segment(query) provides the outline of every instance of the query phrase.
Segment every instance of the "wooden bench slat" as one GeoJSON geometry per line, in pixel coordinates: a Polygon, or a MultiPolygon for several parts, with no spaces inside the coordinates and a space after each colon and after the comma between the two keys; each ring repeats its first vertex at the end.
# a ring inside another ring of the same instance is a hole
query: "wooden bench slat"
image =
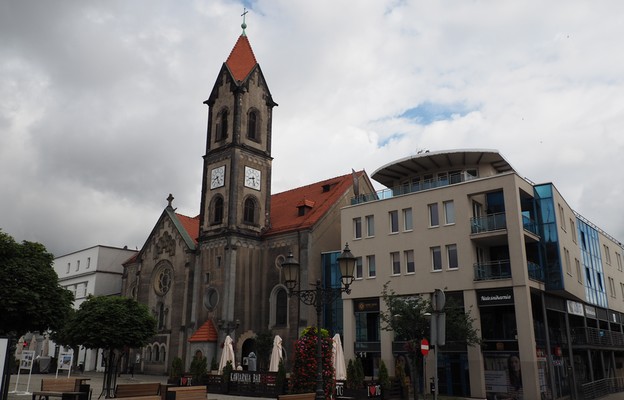
{"type": "Polygon", "coordinates": [[[299,394],[294,394],[278,395],[278,400],[314,400],[317,394],[313,393],[297,393],[299,394]]]}

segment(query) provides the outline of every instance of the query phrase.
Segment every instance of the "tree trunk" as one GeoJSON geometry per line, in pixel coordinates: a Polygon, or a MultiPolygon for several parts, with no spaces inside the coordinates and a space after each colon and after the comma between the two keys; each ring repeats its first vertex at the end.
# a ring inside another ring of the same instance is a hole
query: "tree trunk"
{"type": "Polygon", "coordinates": [[[106,399],[115,397],[114,392],[116,386],[117,370],[118,365],[117,360],[116,354],[114,349],[109,349],[106,358],[104,375],[102,395],[103,393],[106,399]]]}

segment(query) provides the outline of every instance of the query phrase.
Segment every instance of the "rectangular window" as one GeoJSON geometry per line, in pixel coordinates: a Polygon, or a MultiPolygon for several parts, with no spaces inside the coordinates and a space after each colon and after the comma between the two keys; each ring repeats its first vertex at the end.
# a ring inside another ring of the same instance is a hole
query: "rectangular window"
{"type": "Polygon", "coordinates": [[[624,283],[620,283],[621,290],[622,294],[623,302],[624,300],[624,283]]]}
{"type": "Polygon", "coordinates": [[[76,265],[76,271],[79,271],[80,265],[80,260],[77,260],[76,265]]]}
{"type": "Polygon", "coordinates": [[[91,259],[89,256],[87,259],[87,264],[86,268],[89,269],[90,267],[91,259]]]}
{"type": "Polygon", "coordinates": [[[358,217],[353,219],[354,238],[356,239],[360,239],[362,236],[362,231],[361,218],[358,217]]]}
{"type": "Polygon", "coordinates": [[[367,257],[368,277],[371,278],[376,276],[376,270],[375,255],[369,255],[367,257]]]}
{"type": "Polygon", "coordinates": [[[448,268],[451,269],[457,269],[458,267],[458,260],[457,245],[455,244],[451,244],[446,246],[447,255],[448,259],[448,268]]]}
{"type": "Polygon", "coordinates": [[[434,271],[438,271],[442,270],[442,266],[441,249],[439,246],[435,246],[430,248],[432,260],[432,268],[434,271]]]}
{"type": "Polygon", "coordinates": [[[370,215],[365,217],[366,222],[367,236],[368,237],[373,237],[375,234],[374,215],[370,215]]]}
{"type": "Polygon", "coordinates": [[[70,272],[71,264],[72,263],[67,263],[67,268],[66,273],[69,273],[70,272]]]}
{"type": "Polygon", "coordinates": [[[617,267],[618,271],[622,272],[623,271],[622,258],[621,254],[617,252],[615,253],[616,255],[617,267]]]}
{"type": "Polygon", "coordinates": [[[414,273],[415,271],[414,255],[414,251],[412,250],[408,250],[404,252],[406,268],[406,271],[409,275],[409,273],[414,273]]]}
{"type": "Polygon", "coordinates": [[[580,261],[579,260],[575,258],[575,262],[577,275],[578,282],[582,284],[582,274],[581,270],[580,261]]]}
{"type": "Polygon", "coordinates": [[[410,231],[413,229],[412,208],[407,208],[402,210],[403,212],[404,227],[404,231],[410,231]]]}
{"type": "Polygon", "coordinates": [[[391,251],[390,256],[392,267],[392,274],[395,275],[400,275],[401,271],[400,264],[400,253],[398,252],[392,252],[391,251]]]}
{"type": "Polygon", "coordinates": [[[610,277],[608,277],[609,289],[609,293],[611,297],[615,298],[615,286],[614,279],[610,277]]]}
{"type": "Polygon", "coordinates": [[[216,256],[215,261],[216,267],[219,268],[222,266],[222,257],[220,256],[216,256]]]}
{"type": "Polygon", "coordinates": [[[565,263],[566,272],[570,275],[572,274],[571,270],[571,266],[570,253],[568,249],[564,247],[564,251],[565,263]]]}
{"type": "Polygon", "coordinates": [[[446,201],[443,203],[445,216],[445,224],[449,225],[450,224],[454,224],[455,222],[455,216],[454,203],[451,199],[450,201],[446,201]]]}
{"type": "Polygon", "coordinates": [[[435,227],[439,226],[439,222],[438,205],[437,203],[433,203],[428,205],[429,215],[429,222],[430,227],[435,227]]]}
{"type": "Polygon", "coordinates": [[[605,262],[610,265],[611,264],[611,260],[609,248],[607,245],[603,245],[604,249],[605,257],[605,262]]]}
{"type": "Polygon", "coordinates": [[[399,212],[395,210],[389,212],[390,224],[390,232],[393,233],[397,233],[399,230],[398,213],[399,212]]]}
{"type": "Polygon", "coordinates": [[[558,204],[559,215],[560,221],[560,226],[563,231],[567,230],[566,229],[565,222],[565,215],[563,206],[560,204],[558,204]]]}
{"type": "Polygon", "coordinates": [[[355,276],[356,279],[362,279],[363,277],[363,272],[362,257],[356,257],[356,261],[355,276]]]}
{"type": "Polygon", "coordinates": [[[570,228],[572,236],[573,241],[576,245],[577,241],[577,234],[575,226],[575,222],[574,219],[570,218],[570,228]]]}

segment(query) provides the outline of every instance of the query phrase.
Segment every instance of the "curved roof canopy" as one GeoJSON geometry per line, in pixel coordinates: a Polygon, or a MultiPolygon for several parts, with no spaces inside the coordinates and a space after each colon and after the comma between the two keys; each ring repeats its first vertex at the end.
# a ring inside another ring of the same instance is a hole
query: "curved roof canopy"
{"type": "Polygon", "coordinates": [[[489,164],[493,169],[499,173],[514,171],[512,167],[500,154],[497,150],[477,149],[463,149],[459,150],[451,150],[432,152],[424,152],[403,158],[387,164],[374,171],[371,178],[387,187],[393,187],[399,182],[411,176],[420,175],[426,173],[432,173],[438,171],[446,171],[456,169],[461,169],[467,167],[473,167],[480,164],[489,164]]]}

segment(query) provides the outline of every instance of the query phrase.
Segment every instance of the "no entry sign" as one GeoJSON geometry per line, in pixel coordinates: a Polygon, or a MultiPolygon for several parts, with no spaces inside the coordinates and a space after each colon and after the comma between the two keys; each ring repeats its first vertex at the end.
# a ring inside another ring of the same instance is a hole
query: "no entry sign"
{"type": "Polygon", "coordinates": [[[423,356],[427,356],[429,351],[429,343],[427,339],[422,339],[421,344],[421,352],[423,356]]]}

